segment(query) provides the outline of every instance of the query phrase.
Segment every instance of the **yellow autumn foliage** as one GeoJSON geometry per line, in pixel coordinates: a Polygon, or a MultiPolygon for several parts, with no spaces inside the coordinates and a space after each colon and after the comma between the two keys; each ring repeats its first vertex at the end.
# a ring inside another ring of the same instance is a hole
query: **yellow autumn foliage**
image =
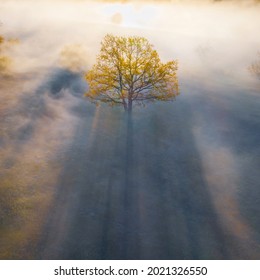
{"type": "Polygon", "coordinates": [[[177,73],[177,61],[173,60],[166,63],[162,63],[157,52],[147,39],[135,36],[129,37],[106,35],[101,44],[101,50],[97,57],[97,61],[90,71],[88,71],[85,77],[89,86],[89,91],[84,95],[94,102],[104,102],[112,105],[119,104],[123,105],[126,110],[131,111],[133,103],[139,104],[143,104],[148,101],[152,101],[159,100],[164,101],[173,100],[179,94],[177,73]]]}
{"type": "Polygon", "coordinates": [[[17,41],[13,40],[5,40],[5,38],[4,37],[0,35],[0,74],[7,74],[11,64],[11,58],[8,56],[4,55],[4,52],[7,47],[11,44],[15,43],[17,41]]]}

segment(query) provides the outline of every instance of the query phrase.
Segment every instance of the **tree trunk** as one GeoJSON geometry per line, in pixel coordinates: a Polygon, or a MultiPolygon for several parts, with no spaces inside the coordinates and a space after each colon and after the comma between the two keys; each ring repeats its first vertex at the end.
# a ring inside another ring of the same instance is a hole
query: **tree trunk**
{"type": "Polygon", "coordinates": [[[127,110],[130,115],[132,112],[132,101],[130,98],[128,102],[128,106],[127,110]]]}
{"type": "Polygon", "coordinates": [[[128,108],[126,102],[123,102],[124,110],[127,111],[128,111],[128,108]]]}

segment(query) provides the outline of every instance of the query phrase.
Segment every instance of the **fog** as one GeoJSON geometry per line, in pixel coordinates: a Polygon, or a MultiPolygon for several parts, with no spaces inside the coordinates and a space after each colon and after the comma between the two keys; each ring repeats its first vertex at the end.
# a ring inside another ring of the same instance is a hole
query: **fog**
{"type": "Polygon", "coordinates": [[[258,63],[260,47],[259,29],[260,23],[260,5],[252,1],[63,1],[24,1],[0,0],[0,35],[6,39],[0,50],[0,57],[7,57],[11,64],[0,66],[0,259],[256,259],[260,259],[259,187],[259,95],[260,87],[259,72],[253,71],[258,63]],[[109,33],[126,36],[133,35],[146,37],[154,45],[163,61],[177,59],[179,63],[178,74],[180,93],[175,102],[151,104],[144,108],[134,107],[132,125],[127,127],[123,108],[104,105],[96,107],[83,97],[88,88],[83,76],[95,62],[102,38],[109,33]]]}

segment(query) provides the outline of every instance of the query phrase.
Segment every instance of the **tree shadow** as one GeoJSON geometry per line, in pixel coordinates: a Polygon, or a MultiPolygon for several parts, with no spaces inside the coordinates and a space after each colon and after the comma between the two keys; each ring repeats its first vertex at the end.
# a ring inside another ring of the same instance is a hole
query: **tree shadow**
{"type": "Polygon", "coordinates": [[[65,161],[64,168],[57,186],[57,192],[47,221],[43,229],[43,236],[35,251],[35,258],[52,259],[222,259],[243,258],[243,252],[239,251],[235,238],[225,231],[214,208],[207,184],[204,180],[200,156],[195,144],[192,132],[193,126],[190,104],[182,100],[177,106],[167,105],[156,105],[144,111],[137,111],[133,117],[123,117],[122,111],[105,107],[101,107],[90,120],[83,119],[79,125],[65,161]]]}
{"type": "Polygon", "coordinates": [[[162,111],[160,107],[152,112],[150,117],[146,124],[148,128],[140,127],[142,134],[141,138],[150,141],[140,142],[139,151],[139,172],[142,178],[139,190],[139,203],[140,211],[143,215],[140,221],[142,236],[142,240],[145,240],[145,244],[141,244],[141,259],[227,259],[234,255],[233,242],[224,231],[215,210],[204,178],[199,155],[192,132],[193,127],[191,110],[188,103],[181,102],[173,109],[167,108],[162,111]]]}

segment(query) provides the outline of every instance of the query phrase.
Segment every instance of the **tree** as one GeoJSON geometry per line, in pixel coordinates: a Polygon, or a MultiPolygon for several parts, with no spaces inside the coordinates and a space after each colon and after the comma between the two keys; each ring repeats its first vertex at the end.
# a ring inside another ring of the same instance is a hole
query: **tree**
{"type": "MultiPolygon", "coordinates": [[[[20,42],[16,39],[5,39],[1,34],[0,37],[0,78],[3,74],[3,76],[9,75],[10,73],[11,68],[12,60],[6,53],[8,53],[9,48],[13,45],[18,43],[20,42]]],[[[0,26],[2,25],[0,21],[0,26]]]]}
{"type": "Polygon", "coordinates": [[[249,66],[249,70],[251,73],[252,74],[260,79],[260,52],[258,52],[258,59],[249,66]]]}
{"type": "Polygon", "coordinates": [[[3,38],[0,34],[0,74],[5,72],[7,69],[10,63],[10,59],[6,56],[2,55],[3,50],[3,46],[5,42],[4,36],[3,38]]]}
{"type": "Polygon", "coordinates": [[[142,37],[122,37],[110,35],[106,35],[101,44],[101,48],[100,53],[97,57],[97,61],[90,71],[88,71],[85,77],[89,86],[89,91],[84,95],[94,102],[104,102],[113,105],[122,105],[126,111],[131,112],[133,103],[143,106],[146,102],[158,100],[163,101],[174,100],[179,93],[178,86],[178,82],[176,74],[177,68],[177,61],[174,60],[166,63],[162,63],[157,52],[149,42],[148,40],[142,37]]]}

